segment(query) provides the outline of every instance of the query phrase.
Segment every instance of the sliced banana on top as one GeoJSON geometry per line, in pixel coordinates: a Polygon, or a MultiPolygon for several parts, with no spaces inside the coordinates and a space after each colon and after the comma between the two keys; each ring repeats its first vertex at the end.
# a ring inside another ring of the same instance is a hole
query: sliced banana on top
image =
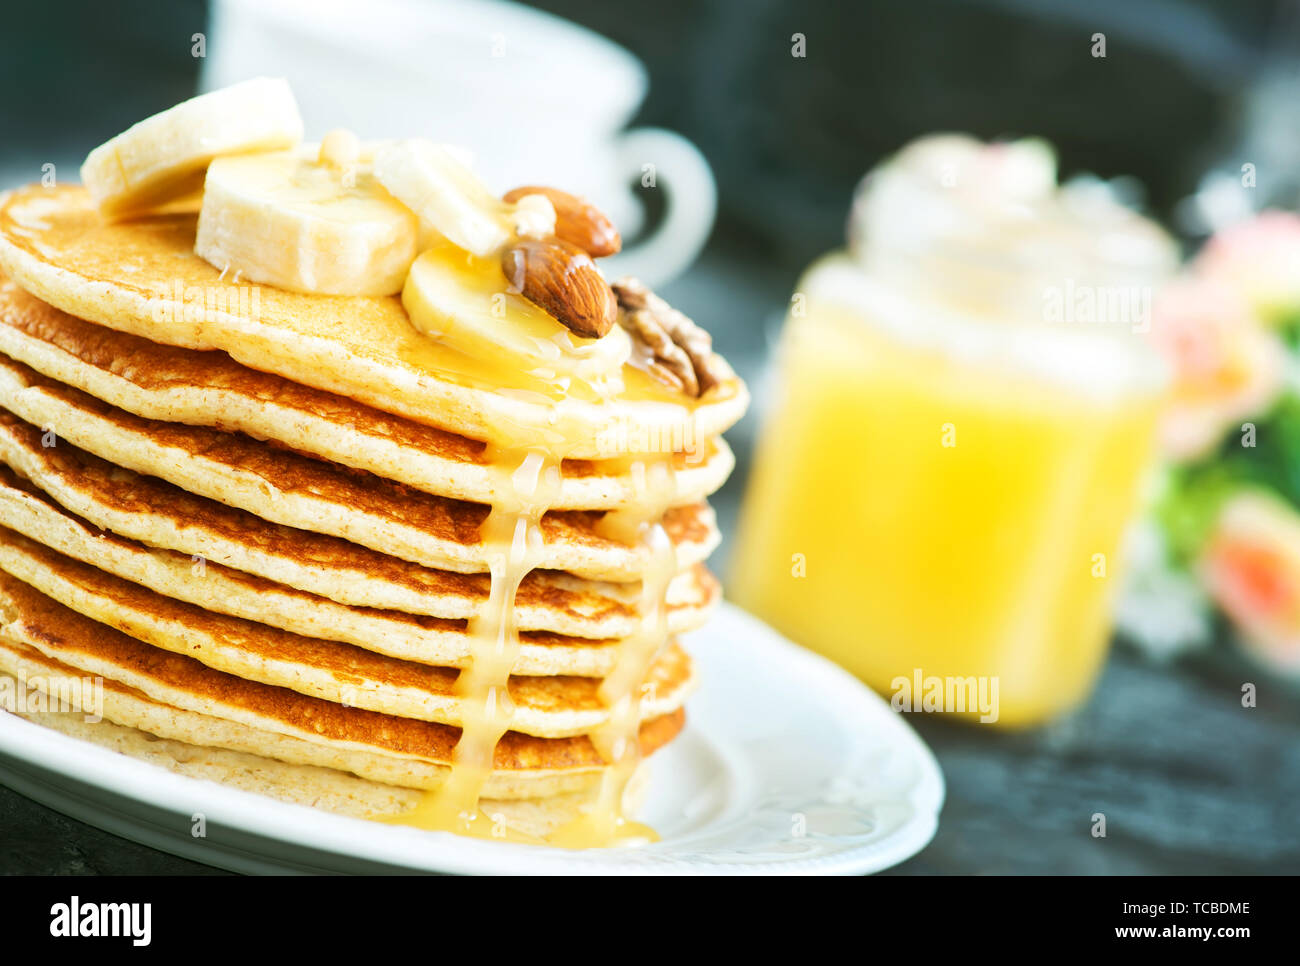
{"type": "Polygon", "coordinates": [[[376,152],[374,167],[376,177],[391,194],[452,243],[477,256],[497,254],[517,232],[541,238],[554,231],[555,213],[548,200],[540,196],[520,200],[521,204],[508,203],[496,197],[459,157],[456,149],[419,138],[391,142],[376,152]]]}
{"type": "Polygon", "coordinates": [[[591,382],[617,378],[633,347],[627,333],[618,326],[601,339],[587,339],[576,336],[544,310],[513,291],[497,259],[476,257],[446,241],[423,253],[412,265],[401,298],[413,325],[424,334],[460,352],[484,361],[504,364],[544,379],[575,377],[591,382]]]}
{"type": "Polygon", "coordinates": [[[192,98],[140,122],[90,152],[81,168],[81,179],[102,211],[112,217],[127,217],[193,194],[202,187],[204,172],[213,159],[223,155],[288,149],[300,142],[304,128],[292,91],[284,79],[258,78],[192,98]]]}
{"type": "Polygon", "coordinates": [[[408,269],[421,247],[419,219],[378,184],[372,169],[373,146],[362,145],[348,132],[331,132],[317,148],[218,158],[209,166],[194,251],[215,267],[248,280],[295,291],[334,295],[388,295],[401,293],[408,269]]]}

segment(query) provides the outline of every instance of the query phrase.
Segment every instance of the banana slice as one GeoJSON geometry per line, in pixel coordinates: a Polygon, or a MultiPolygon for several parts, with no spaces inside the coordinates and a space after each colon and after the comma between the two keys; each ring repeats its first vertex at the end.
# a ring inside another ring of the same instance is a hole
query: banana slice
{"type": "Polygon", "coordinates": [[[144,120],[91,151],[81,168],[81,179],[104,214],[114,217],[127,217],[194,194],[202,187],[205,170],[215,157],[246,152],[279,150],[294,147],[301,139],[304,127],[292,92],[284,79],[258,78],[193,98],[144,120]]]}
{"type": "Polygon", "coordinates": [[[496,197],[457,155],[454,149],[419,138],[391,142],[375,153],[374,174],[390,193],[451,242],[477,256],[497,254],[516,233],[542,238],[554,231],[555,213],[548,199],[538,195],[520,199],[518,204],[507,203],[496,197]]]}
{"type": "Polygon", "coordinates": [[[595,384],[618,376],[631,351],[631,340],[620,326],[598,339],[585,339],[575,335],[545,311],[512,291],[497,259],[472,256],[456,246],[445,242],[423,253],[412,265],[401,297],[413,325],[423,333],[460,352],[479,359],[515,367],[542,379],[576,377],[595,384]]]}
{"type": "Polygon", "coordinates": [[[317,151],[278,152],[219,158],[209,166],[194,250],[217,269],[237,273],[243,278],[295,291],[334,295],[388,295],[401,293],[406,274],[420,247],[419,222],[413,214],[391,197],[375,179],[370,162],[371,152],[347,132],[330,132],[317,151]]]}

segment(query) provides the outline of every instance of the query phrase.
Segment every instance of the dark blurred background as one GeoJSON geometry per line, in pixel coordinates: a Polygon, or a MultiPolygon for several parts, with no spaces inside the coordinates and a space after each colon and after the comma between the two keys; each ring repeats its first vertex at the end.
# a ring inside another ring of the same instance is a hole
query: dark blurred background
{"type": "MultiPolygon", "coordinates": [[[[1300,74],[1300,6],[1277,0],[898,0],[790,3],[777,0],[660,0],[652,4],[547,0],[533,5],[585,25],[634,51],[648,67],[651,89],[634,124],[669,127],[698,144],[718,178],[720,212],[711,243],[697,266],[667,290],[668,296],[707,325],[743,375],[760,383],[768,345],[800,272],[815,256],[842,244],[847,206],[855,184],[873,164],[919,134],[963,129],[984,138],[1036,134],[1057,145],[1063,174],[1133,175],[1145,191],[1150,210],[1171,226],[1187,228],[1186,205],[1208,170],[1236,171],[1246,159],[1259,168],[1258,203],[1293,204],[1300,188],[1300,74]],[[791,57],[792,34],[806,36],[806,57],[791,57]],[[1095,33],[1106,36],[1106,58],[1091,56],[1095,33]]],[[[91,148],[134,122],[195,93],[199,67],[188,38],[207,24],[206,4],[195,0],[170,2],[65,0],[54,6],[10,5],[0,43],[0,82],[7,93],[0,105],[0,186],[35,179],[49,160],[67,177],[91,148]]],[[[732,518],[756,421],[753,415],[735,433],[742,464],[720,506],[724,524],[732,518]]]]}
{"type": "MultiPolygon", "coordinates": [[[[986,137],[1038,133],[1059,146],[1063,170],[1134,175],[1147,187],[1154,210],[1168,215],[1208,166],[1243,142],[1248,100],[1272,74],[1292,70],[1298,44],[1296,4],[1261,0],[901,0],[787,3],[776,0],[659,0],[652,4],[548,0],[533,4],[604,34],[638,55],[650,69],[650,93],[636,122],[679,129],[701,147],[718,176],[722,208],[718,242],[751,246],[792,273],[840,239],[845,206],[854,183],[873,162],[919,134],[953,128],[986,137]],[[793,33],[807,36],[807,57],[789,56],[793,33]],[[1107,58],[1091,57],[1091,36],[1106,34],[1107,58]]],[[[194,93],[198,69],[188,38],[206,24],[206,4],[197,0],[96,2],[64,0],[54,5],[8,4],[0,44],[0,79],[7,93],[0,107],[0,169],[9,181],[34,159],[78,162],[87,150],[133,122],[194,93]]],[[[1276,124],[1300,128],[1297,117],[1275,117],[1276,124]]]]}
{"type": "MultiPolygon", "coordinates": [[[[1194,199],[1208,172],[1258,166],[1257,204],[1295,205],[1300,184],[1300,18],[1297,3],[1259,0],[891,0],[853,3],[736,0],[605,3],[547,0],[536,5],[606,35],[641,57],[650,72],[650,93],[634,123],[674,128],[699,145],[718,178],[720,209],[713,237],[700,261],[664,293],[711,329],[720,348],[761,393],[769,345],[799,274],[815,256],[842,244],[847,206],[856,182],[873,164],[919,134],[948,129],[989,137],[1035,134],[1056,144],[1064,174],[1133,175],[1144,189],[1148,209],[1194,245],[1200,230],[1194,199]],[[806,36],[806,58],[790,56],[795,33],[806,36]],[[1090,54],[1096,32],[1106,36],[1106,58],[1090,54]]],[[[1073,718],[1040,732],[998,739],[930,719],[916,724],[938,753],[949,781],[949,799],[937,841],[901,871],[996,872],[1293,872],[1300,869],[1300,827],[1293,808],[1300,790],[1300,723],[1293,702],[1270,703],[1262,686],[1260,711],[1246,724],[1212,666],[1192,663],[1177,678],[1123,653],[1112,662],[1092,704],[1073,718]],[[1090,839],[1082,809],[1122,816],[1109,843],[1090,839]],[[1206,748],[1222,752],[1208,766],[1206,748]]],[[[37,179],[47,161],[69,178],[88,150],[134,122],[194,94],[199,70],[188,39],[207,24],[205,3],[65,0],[52,4],[6,4],[0,38],[0,187],[37,179]]],[[[0,789],[0,825],[18,871],[192,871],[198,868],[73,823],[0,789]]],[[[753,414],[731,435],[742,464],[718,503],[725,533],[733,518],[757,418],[753,414]]]]}

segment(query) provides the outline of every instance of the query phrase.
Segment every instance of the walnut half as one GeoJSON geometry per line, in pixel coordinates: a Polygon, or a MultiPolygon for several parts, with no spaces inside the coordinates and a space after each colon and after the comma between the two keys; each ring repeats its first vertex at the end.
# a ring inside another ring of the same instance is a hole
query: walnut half
{"type": "Polygon", "coordinates": [[[663,383],[690,396],[701,396],[720,381],[709,334],[681,312],[673,308],[637,279],[626,277],[612,284],[619,307],[618,323],[634,338],[634,360],[663,383]]]}

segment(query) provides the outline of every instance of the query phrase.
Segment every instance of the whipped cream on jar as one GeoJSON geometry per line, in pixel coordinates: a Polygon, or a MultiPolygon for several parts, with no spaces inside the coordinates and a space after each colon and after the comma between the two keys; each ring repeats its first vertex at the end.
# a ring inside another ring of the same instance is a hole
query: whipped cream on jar
{"type": "Polygon", "coordinates": [[[1095,291],[1150,288],[1176,270],[1179,255],[1173,241],[1159,226],[1122,204],[1113,189],[1102,181],[1079,179],[1058,187],[1055,154],[1046,142],[1035,139],[986,144],[964,135],[948,134],[922,138],[909,145],[862,180],[854,200],[849,223],[849,248],[863,269],[912,295],[997,320],[1027,322],[1052,321],[1051,288],[1095,291]]]}
{"type": "Polygon", "coordinates": [[[989,145],[965,135],[945,134],[918,139],[866,176],[855,194],[848,227],[848,252],[832,254],[812,266],[799,287],[812,300],[839,304],[903,341],[929,346],[968,361],[1033,373],[1053,382],[1069,381],[1093,394],[1111,395],[1136,388],[1153,389],[1165,383],[1168,373],[1146,344],[1155,292],[1175,273],[1179,258],[1175,242],[1159,226],[1124,205],[1111,185],[1092,179],[1058,185],[1054,151],[1036,138],[989,145]]]}

